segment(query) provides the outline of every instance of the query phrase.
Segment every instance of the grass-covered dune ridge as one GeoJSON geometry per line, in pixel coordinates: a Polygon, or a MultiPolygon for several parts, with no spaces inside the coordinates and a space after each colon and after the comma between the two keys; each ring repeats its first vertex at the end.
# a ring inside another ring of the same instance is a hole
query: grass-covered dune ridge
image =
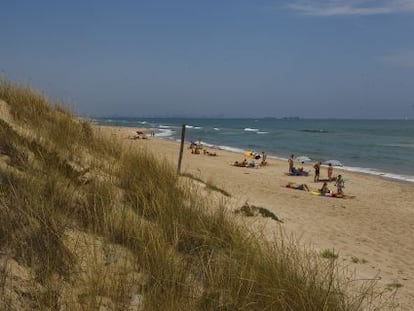
{"type": "Polygon", "coordinates": [[[1,80],[0,85],[0,290],[0,309],[9,310],[49,309],[58,310],[202,310],[359,310],[369,305],[369,290],[365,287],[351,295],[338,275],[335,261],[323,259],[285,239],[269,242],[236,223],[221,202],[210,199],[189,178],[177,176],[173,167],[166,161],[161,161],[148,152],[129,149],[93,128],[88,122],[77,119],[66,109],[28,87],[1,80]]]}

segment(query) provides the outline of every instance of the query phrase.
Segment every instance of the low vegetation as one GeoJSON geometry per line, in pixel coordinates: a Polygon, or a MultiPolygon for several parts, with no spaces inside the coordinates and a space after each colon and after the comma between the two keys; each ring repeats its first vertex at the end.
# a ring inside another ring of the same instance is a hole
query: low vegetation
{"type": "Polygon", "coordinates": [[[238,209],[234,210],[236,214],[240,214],[244,216],[250,217],[259,215],[266,218],[270,218],[273,220],[283,223],[283,221],[278,218],[274,213],[265,208],[252,205],[251,205],[246,202],[243,206],[238,209]]]}
{"type": "Polygon", "coordinates": [[[338,253],[336,253],[334,249],[330,250],[332,249],[326,249],[322,251],[321,252],[320,254],[322,258],[329,259],[337,259],[339,257],[338,253]]]}
{"type": "Polygon", "coordinates": [[[353,263],[360,264],[364,264],[368,262],[367,260],[363,258],[361,259],[355,256],[351,256],[351,260],[353,263]]]}
{"type": "Polygon", "coordinates": [[[373,288],[364,284],[357,292],[348,290],[347,285],[337,273],[338,268],[334,261],[327,261],[281,237],[270,242],[235,223],[223,205],[202,195],[193,182],[176,175],[169,163],[157,160],[152,154],[129,150],[100,131],[95,130],[89,122],[80,120],[60,105],[52,102],[38,92],[2,79],[0,86],[0,310],[270,310],[359,310],[371,307],[373,288]]]}

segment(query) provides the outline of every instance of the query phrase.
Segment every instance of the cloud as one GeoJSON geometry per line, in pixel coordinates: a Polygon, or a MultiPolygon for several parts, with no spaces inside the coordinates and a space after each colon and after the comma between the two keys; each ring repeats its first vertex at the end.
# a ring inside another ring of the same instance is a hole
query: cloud
{"type": "Polygon", "coordinates": [[[414,50],[399,50],[384,56],[379,59],[381,62],[401,67],[408,68],[414,68],[414,50]]]}
{"type": "Polygon", "coordinates": [[[294,0],[285,7],[305,15],[316,16],[338,16],[361,15],[359,16],[368,15],[374,15],[398,13],[414,13],[414,0],[294,0]]]}

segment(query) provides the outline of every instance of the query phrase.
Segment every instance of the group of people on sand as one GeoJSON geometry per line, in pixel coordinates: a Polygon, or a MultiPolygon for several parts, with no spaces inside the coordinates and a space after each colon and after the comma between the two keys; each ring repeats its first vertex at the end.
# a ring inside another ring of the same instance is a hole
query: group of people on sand
{"type": "MultiPolygon", "coordinates": [[[[316,162],[313,166],[313,167],[315,171],[314,178],[314,182],[319,182],[320,180],[320,174],[321,162],[316,162]]],[[[335,179],[337,178],[333,176],[333,168],[332,163],[329,163],[328,166],[327,170],[328,180],[329,182],[337,180],[335,179]]]]}
{"type": "Polygon", "coordinates": [[[203,155],[213,156],[217,156],[217,154],[214,150],[214,152],[209,151],[205,149],[204,148],[202,144],[200,143],[191,142],[189,148],[190,149],[192,154],[201,154],[201,149],[203,153],[203,155]]]}
{"type": "MultiPolygon", "coordinates": [[[[329,162],[327,170],[328,179],[324,182],[321,188],[316,191],[321,195],[336,197],[343,197],[344,195],[343,189],[345,188],[343,176],[339,175],[336,177],[333,176],[333,166],[329,162]],[[331,181],[335,181],[336,193],[330,190],[328,186],[328,182],[333,182],[331,181]]],[[[285,187],[298,190],[310,191],[307,184],[297,184],[290,181],[285,187]]],[[[321,181],[320,176],[321,162],[317,162],[313,165],[314,171],[314,182],[318,182],[321,181]]],[[[297,176],[297,170],[294,166],[294,155],[292,154],[288,160],[289,170],[289,175],[293,175],[297,176]]]]}
{"type": "MultiPolygon", "coordinates": [[[[304,166],[297,168],[294,165],[294,156],[293,153],[289,159],[288,158],[289,167],[289,171],[287,175],[296,176],[307,176],[309,175],[309,171],[305,171],[303,167],[304,166]]],[[[302,164],[304,163],[303,161],[302,164]]]]}
{"type": "MultiPolygon", "coordinates": [[[[148,139],[148,134],[145,130],[141,129],[142,130],[136,130],[134,134],[128,138],[135,140],[138,139],[148,139]]],[[[149,135],[152,137],[156,136],[155,135],[155,132],[152,130],[151,130],[149,135]]]]}
{"type": "MultiPolygon", "coordinates": [[[[338,178],[335,184],[336,188],[337,188],[337,192],[335,193],[329,189],[327,182],[324,182],[321,188],[316,191],[321,195],[325,196],[340,197],[344,197],[343,189],[344,187],[344,180],[343,180],[341,175],[338,175],[338,178]]],[[[307,184],[297,184],[293,182],[289,182],[285,187],[297,190],[310,191],[310,190],[307,184]]]]}
{"type": "MultiPolygon", "coordinates": [[[[336,195],[343,195],[343,188],[345,187],[344,183],[344,179],[343,179],[341,174],[339,174],[337,178],[335,180],[335,185],[337,190],[336,195]]],[[[322,188],[318,190],[322,194],[329,194],[333,192],[328,188],[328,183],[326,182],[324,182],[322,188]]]]}
{"type": "Polygon", "coordinates": [[[233,164],[233,166],[242,167],[253,168],[257,168],[259,167],[254,160],[248,162],[246,158],[244,158],[243,161],[235,161],[233,164]]]}
{"type": "Polygon", "coordinates": [[[237,161],[233,162],[233,166],[243,167],[252,168],[259,168],[259,167],[267,165],[267,156],[265,152],[262,152],[260,157],[255,157],[255,159],[261,159],[261,162],[258,164],[253,160],[249,162],[248,162],[246,158],[245,158],[241,161],[237,161]]]}

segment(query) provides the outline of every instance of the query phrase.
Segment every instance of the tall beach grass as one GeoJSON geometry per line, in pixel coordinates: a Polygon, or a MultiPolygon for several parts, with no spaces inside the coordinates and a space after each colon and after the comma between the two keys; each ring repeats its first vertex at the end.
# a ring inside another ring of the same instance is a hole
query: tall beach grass
{"type": "Polygon", "coordinates": [[[3,79],[0,83],[0,103],[11,118],[0,119],[0,309],[96,310],[103,308],[114,310],[356,310],[378,308],[370,302],[376,293],[374,285],[365,283],[356,290],[348,288],[336,261],[324,259],[310,250],[301,248],[296,242],[281,235],[271,242],[259,234],[236,223],[222,201],[211,200],[196,187],[192,179],[177,176],[170,163],[158,159],[148,152],[128,150],[122,144],[99,132],[88,121],[81,121],[60,104],[56,104],[35,90],[3,79]]]}

